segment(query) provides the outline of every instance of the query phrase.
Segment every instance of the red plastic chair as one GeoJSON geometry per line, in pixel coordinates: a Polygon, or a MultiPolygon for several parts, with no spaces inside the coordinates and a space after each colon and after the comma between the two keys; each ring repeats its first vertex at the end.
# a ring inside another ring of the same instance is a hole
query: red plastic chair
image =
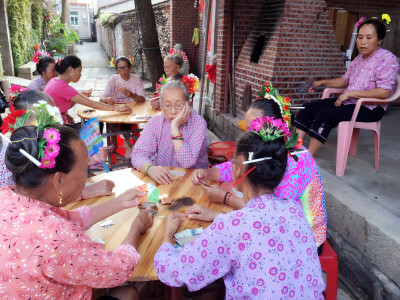
{"type": "MultiPolygon", "coordinates": [[[[337,128],[338,133],[337,138],[336,172],[336,176],[343,176],[345,171],[348,155],[352,156],[356,155],[358,137],[360,129],[366,129],[374,131],[375,153],[375,166],[376,170],[379,170],[380,131],[381,121],[375,122],[356,122],[356,121],[361,105],[365,103],[378,104],[388,103],[397,99],[400,97],[400,75],[397,75],[394,94],[387,99],[365,98],[360,98],[357,102],[351,120],[347,122],[340,122],[337,128]]],[[[339,94],[343,93],[344,89],[332,88],[326,88],[323,93],[322,99],[328,98],[332,94],[339,94]]]]}
{"type": "Polygon", "coordinates": [[[326,273],[327,277],[326,289],[324,293],[326,300],[336,300],[337,296],[338,271],[338,266],[337,255],[327,240],[324,243],[322,254],[319,257],[322,270],[326,273]]]}

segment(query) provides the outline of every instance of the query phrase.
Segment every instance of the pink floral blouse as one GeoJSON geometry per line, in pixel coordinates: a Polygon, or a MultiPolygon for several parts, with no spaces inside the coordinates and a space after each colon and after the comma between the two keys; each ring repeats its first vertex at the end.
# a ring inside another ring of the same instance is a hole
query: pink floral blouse
{"type": "MultiPolygon", "coordinates": [[[[300,203],[303,207],[305,214],[316,240],[317,246],[320,246],[326,240],[327,222],[327,216],[324,197],[324,191],[321,178],[317,164],[310,153],[303,147],[304,152],[297,155],[298,161],[296,162],[292,157],[288,157],[286,171],[281,182],[274,191],[275,195],[280,198],[292,199],[300,203]]],[[[229,182],[233,180],[232,175],[232,162],[229,161],[215,166],[220,172],[221,182],[229,182]]]]}
{"type": "Polygon", "coordinates": [[[91,240],[84,232],[93,224],[93,216],[90,208],[86,206],[70,211],[54,207],[43,202],[18,195],[8,188],[0,188],[0,233],[1,262],[0,271],[0,298],[23,299],[91,299],[92,288],[101,288],[117,286],[129,279],[140,256],[132,245],[122,245],[113,251],[106,251],[102,245],[91,240]]]}
{"type": "Polygon", "coordinates": [[[154,259],[154,266],[161,281],[170,286],[181,286],[185,284],[190,291],[198,290],[220,278],[224,279],[226,290],[226,299],[323,299],[322,293],[325,288],[315,242],[313,236],[301,207],[297,202],[290,200],[282,200],[270,194],[260,196],[250,200],[243,209],[220,215],[214,220],[212,224],[201,233],[194,242],[185,246],[179,253],[171,244],[165,243],[159,249],[154,259]]]}
{"type": "Polygon", "coordinates": [[[124,103],[127,101],[135,101],[131,98],[127,97],[118,90],[124,87],[131,91],[133,93],[145,97],[145,92],[143,84],[141,79],[138,75],[130,74],[130,77],[128,81],[123,80],[119,74],[117,74],[112,76],[109,80],[103,93],[103,97],[112,97],[119,103],[124,103]]]}

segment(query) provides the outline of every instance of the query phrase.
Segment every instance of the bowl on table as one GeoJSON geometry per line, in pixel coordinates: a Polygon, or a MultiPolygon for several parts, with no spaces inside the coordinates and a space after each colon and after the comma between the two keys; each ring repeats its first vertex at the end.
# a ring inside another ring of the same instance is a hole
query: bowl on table
{"type": "Polygon", "coordinates": [[[225,157],[228,153],[235,152],[236,148],[236,144],[235,142],[227,141],[223,141],[221,142],[217,142],[210,144],[209,149],[210,147],[211,154],[212,156],[216,156],[225,157]]]}

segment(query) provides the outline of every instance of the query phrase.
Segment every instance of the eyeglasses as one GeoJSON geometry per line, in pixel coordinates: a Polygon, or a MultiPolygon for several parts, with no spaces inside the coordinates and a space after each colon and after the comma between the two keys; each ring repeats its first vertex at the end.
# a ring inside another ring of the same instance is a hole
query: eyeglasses
{"type": "Polygon", "coordinates": [[[128,66],[125,66],[121,67],[117,67],[117,70],[121,71],[124,70],[128,69],[130,67],[128,66]]]}
{"type": "Polygon", "coordinates": [[[185,104],[178,104],[174,105],[166,104],[165,105],[163,104],[162,106],[164,110],[168,111],[172,109],[173,106],[175,109],[175,110],[179,111],[177,110],[182,110],[184,108],[185,104]]]}

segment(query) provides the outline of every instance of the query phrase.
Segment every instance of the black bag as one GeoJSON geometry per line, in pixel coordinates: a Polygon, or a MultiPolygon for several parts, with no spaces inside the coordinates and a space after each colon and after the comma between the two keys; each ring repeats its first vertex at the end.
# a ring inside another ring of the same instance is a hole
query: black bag
{"type": "Polygon", "coordinates": [[[0,113],[4,113],[7,107],[8,108],[9,108],[9,104],[6,98],[6,97],[1,89],[0,90],[0,113]]]}

